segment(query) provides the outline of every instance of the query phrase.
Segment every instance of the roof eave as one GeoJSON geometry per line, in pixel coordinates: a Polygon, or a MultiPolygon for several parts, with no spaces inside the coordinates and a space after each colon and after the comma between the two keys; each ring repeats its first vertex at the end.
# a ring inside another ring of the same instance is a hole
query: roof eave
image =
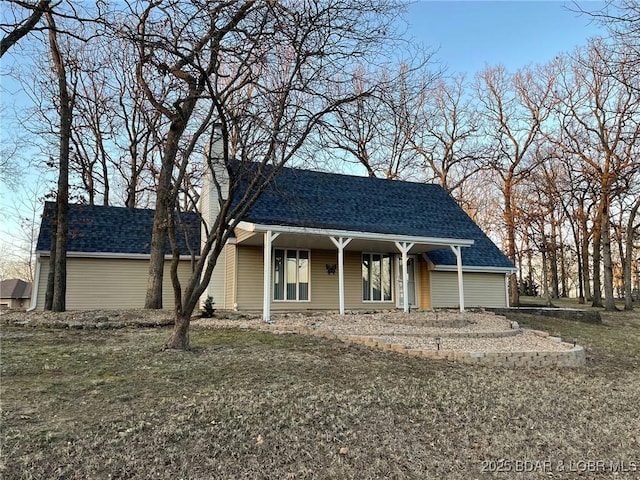
{"type": "MultiPolygon", "coordinates": [[[[517,268],[511,267],[482,266],[470,266],[463,263],[462,267],[464,272],[473,273],[498,273],[509,274],[517,272],[517,268]]],[[[436,271],[457,272],[457,265],[435,265],[432,270],[436,271]]]]}
{"type": "MultiPolygon", "coordinates": [[[[67,252],[67,258],[85,258],[122,259],[145,260],[150,258],[150,254],[122,253],[115,252],[67,252]]],[[[50,256],[50,252],[40,250],[35,252],[37,255],[44,256],[50,256]]],[[[181,255],[181,260],[186,260],[191,258],[191,255],[181,255]]],[[[165,255],[165,260],[172,260],[172,255],[165,255]]],[[[201,255],[197,254],[194,258],[199,259],[201,255]]]]}
{"type": "Polygon", "coordinates": [[[318,235],[332,237],[343,237],[364,240],[373,240],[397,242],[404,242],[433,245],[445,247],[450,246],[456,246],[469,247],[474,244],[474,240],[470,239],[459,239],[447,238],[425,237],[357,231],[330,229],[316,228],[295,226],[262,224],[244,221],[239,221],[236,226],[241,229],[250,232],[263,233],[269,231],[276,233],[285,233],[311,235],[318,235]]]}

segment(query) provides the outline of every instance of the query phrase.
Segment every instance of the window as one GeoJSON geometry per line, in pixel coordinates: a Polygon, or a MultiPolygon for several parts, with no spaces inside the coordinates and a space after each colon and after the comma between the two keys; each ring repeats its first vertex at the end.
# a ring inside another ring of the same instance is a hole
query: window
{"type": "Polygon", "coordinates": [[[362,274],[363,296],[363,301],[391,301],[391,256],[387,254],[374,254],[366,253],[362,255],[362,274]]]}
{"type": "Polygon", "coordinates": [[[282,249],[274,249],[274,300],[289,301],[309,301],[309,250],[282,249]]]}

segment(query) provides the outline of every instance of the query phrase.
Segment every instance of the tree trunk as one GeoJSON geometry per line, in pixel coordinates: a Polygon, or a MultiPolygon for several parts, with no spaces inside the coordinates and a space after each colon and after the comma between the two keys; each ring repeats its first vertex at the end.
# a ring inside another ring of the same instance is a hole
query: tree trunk
{"type": "Polygon", "coordinates": [[[569,295],[569,287],[568,282],[567,263],[565,253],[565,249],[564,238],[562,234],[562,227],[559,230],[559,241],[558,252],[559,254],[561,283],[562,289],[560,295],[563,298],[567,298],[569,295]]]}
{"type": "MultiPolygon", "coordinates": [[[[58,218],[57,219],[56,250],[54,280],[54,289],[52,303],[52,311],[57,312],[64,312],[66,309],[66,280],[67,276],[66,263],[68,220],[68,197],[61,201],[61,196],[59,191],[57,203],[58,218]]],[[[64,175],[61,168],[60,176],[64,175]]]]}
{"type": "Polygon", "coordinates": [[[73,100],[69,94],[67,82],[66,67],[58,45],[56,25],[52,13],[47,11],[45,15],[49,25],[49,40],[53,63],[58,82],[59,94],[60,137],[59,150],[59,174],[57,188],[56,225],[56,241],[54,267],[54,283],[52,303],[52,311],[61,312],[66,310],[66,259],[68,235],[69,166],[72,115],[73,109],[73,100]]]}
{"type": "Polygon", "coordinates": [[[526,241],[527,254],[528,280],[528,285],[530,290],[529,294],[531,295],[533,293],[534,289],[533,263],[533,251],[530,244],[530,238],[527,234],[525,241],[526,241]]]}
{"type": "Polygon", "coordinates": [[[581,240],[574,228],[574,238],[576,249],[577,264],[578,272],[577,271],[578,279],[578,300],[579,304],[585,304],[584,281],[582,267],[582,257],[581,240]]]}
{"type": "MultiPolygon", "coordinates": [[[[31,15],[23,21],[12,31],[0,40],[0,58],[15,44],[23,37],[33,30],[37,25],[43,14],[49,7],[51,0],[42,0],[30,7],[32,11],[31,15]]],[[[6,6],[4,8],[12,8],[6,6]]]]}
{"type": "Polygon", "coordinates": [[[183,314],[182,312],[176,312],[174,319],[174,328],[170,337],[165,346],[166,349],[185,350],[185,351],[190,349],[189,338],[190,315],[183,314]]]}
{"type": "MultiPolygon", "coordinates": [[[[516,266],[517,262],[515,248],[515,222],[512,204],[512,190],[511,177],[505,178],[504,190],[505,210],[504,215],[507,231],[507,256],[516,266]]],[[[515,307],[519,305],[519,297],[517,281],[517,275],[514,273],[510,275],[509,288],[510,306],[515,307]]]]}
{"type": "Polygon", "coordinates": [[[589,234],[587,226],[586,218],[581,218],[580,224],[581,238],[581,249],[580,247],[581,255],[580,260],[582,265],[583,283],[585,300],[589,301],[593,300],[591,285],[590,265],[589,258],[589,234]]]}
{"type": "Polygon", "coordinates": [[[542,271],[543,293],[543,297],[545,301],[545,305],[548,307],[554,306],[553,305],[550,298],[549,290],[548,273],[547,250],[547,245],[546,238],[543,237],[543,246],[541,251],[542,257],[542,271]]]}
{"type": "Polygon", "coordinates": [[[168,229],[169,213],[174,207],[171,197],[171,190],[173,170],[181,136],[186,126],[186,122],[179,120],[173,121],[167,138],[165,151],[163,156],[157,189],[156,200],[156,208],[154,216],[151,245],[148,282],[144,309],[163,309],[162,293],[166,244],[166,237],[168,229]]]}
{"type": "Polygon", "coordinates": [[[603,307],[601,284],[601,275],[600,271],[601,265],[601,245],[600,232],[594,232],[592,264],[593,264],[593,284],[592,307],[603,307]]]}
{"type": "Polygon", "coordinates": [[[162,293],[165,255],[167,223],[167,216],[166,199],[161,199],[161,190],[158,186],[158,201],[155,209],[152,233],[147,289],[144,308],[147,309],[163,309],[163,298],[162,293]]]}
{"type": "Polygon", "coordinates": [[[593,234],[593,254],[592,258],[593,266],[593,296],[592,307],[603,307],[601,284],[601,274],[600,270],[601,266],[601,253],[602,217],[599,213],[594,223],[593,234]]]}
{"type": "Polygon", "coordinates": [[[632,265],[635,260],[633,252],[635,232],[634,227],[634,221],[640,207],[640,200],[639,198],[630,211],[629,218],[627,223],[625,241],[625,247],[626,253],[623,268],[625,292],[625,303],[624,310],[633,310],[633,303],[632,292],[633,288],[632,283],[632,265]]]}
{"type": "Polygon", "coordinates": [[[611,250],[610,225],[609,224],[608,213],[603,220],[602,241],[603,253],[604,275],[605,311],[613,311],[617,310],[615,303],[613,280],[613,270],[611,250]]]}
{"type": "Polygon", "coordinates": [[[551,296],[555,299],[559,298],[559,283],[558,266],[557,243],[557,231],[555,215],[554,216],[552,211],[551,220],[551,236],[549,252],[549,262],[551,281],[551,296]]]}

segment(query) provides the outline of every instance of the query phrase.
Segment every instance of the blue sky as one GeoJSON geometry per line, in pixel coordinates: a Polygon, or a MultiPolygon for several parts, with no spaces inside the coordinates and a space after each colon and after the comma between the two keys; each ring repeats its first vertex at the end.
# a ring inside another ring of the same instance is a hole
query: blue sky
{"type": "MultiPolygon", "coordinates": [[[[486,65],[493,66],[503,64],[511,71],[530,64],[545,63],[561,52],[571,52],[576,46],[584,45],[588,38],[602,33],[602,29],[586,15],[578,15],[574,3],[554,0],[536,1],[519,1],[442,0],[438,1],[417,1],[409,7],[407,18],[410,24],[408,35],[438,51],[435,56],[448,67],[450,72],[465,73],[470,77],[486,65]]],[[[595,10],[602,6],[602,2],[591,1],[578,3],[584,10],[595,10]]]]}

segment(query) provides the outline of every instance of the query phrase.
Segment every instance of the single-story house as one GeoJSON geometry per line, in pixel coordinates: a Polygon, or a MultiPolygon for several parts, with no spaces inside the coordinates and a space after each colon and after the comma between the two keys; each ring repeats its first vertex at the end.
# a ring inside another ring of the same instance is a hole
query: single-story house
{"type": "Polygon", "coordinates": [[[30,304],[32,284],[20,279],[8,279],[0,281],[0,309],[4,310],[9,309],[22,310],[27,308],[30,304]]]}
{"type": "MultiPolygon", "coordinates": [[[[516,270],[513,264],[443,189],[437,185],[284,168],[238,224],[233,236],[224,247],[205,295],[213,297],[217,310],[261,311],[266,320],[272,311],[345,310],[427,309],[443,307],[503,307],[508,305],[507,277],[516,270]]],[[[141,307],[144,301],[153,210],[146,210],[72,205],[70,209],[68,309],[141,307]]],[[[52,214],[54,204],[47,204],[37,249],[38,267],[34,307],[42,309],[51,235],[45,224],[52,214]]],[[[216,197],[205,182],[202,198],[202,217],[212,219],[218,214],[216,197]]],[[[188,239],[196,256],[197,220],[188,216],[190,223],[188,239]]],[[[168,276],[165,280],[165,307],[170,309],[172,300],[168,276]]],[[[188,273],[190,259],[184,258],[182,275],[188,273]]],[[[241,197],[244,183],[235,191],[236,199],[241,197]]]]}
{"type": "MultiPolygon", "coordinates": [[[[121,207],[69,204],[67,259],[67,289],[66,306],[68,310],[111,309],[131,309],[144,307],[147,284],[154,210],[148,209],[134,209],[121,207]]],[[[31,309],[44,310],[52,236],[52,230],[56,207],[55,202],[46,202],[36,247],[35,285],[31,309]]],[[[182,223],[186,226],[176,235],[181,251],[200,255],[200,228],[199,217],[192,213],[182,214],[182,223]]],[[[167,240],[163,286],[163,297],[166,308],[173,308],[173,294],[169,271],[171,260],[169,243],[167,240]]],[[[180,278],[188,278],[191,266],[191,258],[185,255],[179,268],[180,278]]]]}

